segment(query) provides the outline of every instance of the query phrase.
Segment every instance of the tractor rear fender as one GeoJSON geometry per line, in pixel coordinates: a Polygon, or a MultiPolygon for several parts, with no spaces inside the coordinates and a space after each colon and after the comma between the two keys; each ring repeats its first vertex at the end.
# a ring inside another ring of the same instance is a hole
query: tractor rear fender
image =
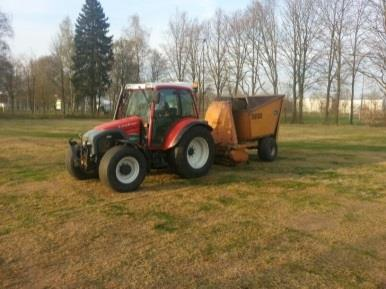
{"type": "Polygon", "coordinates": [[[185,134],[188,131],[192,128],[197,126],[201,126],[209,130],[210,131],[212,131],[212,129],[208,124],[206,121],[195,119],[197,118],[184,118],[177,122],[168,132],[163,144],[162,149],[165,150],[171,149],[177,145],[185,134]]]}

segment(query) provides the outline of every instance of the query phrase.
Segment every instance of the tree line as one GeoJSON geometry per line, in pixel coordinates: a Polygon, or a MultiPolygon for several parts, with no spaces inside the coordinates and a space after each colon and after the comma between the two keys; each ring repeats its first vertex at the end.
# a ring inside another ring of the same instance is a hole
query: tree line
{"type": "Polygon", "coordinates": [[[1,63],[0,92],[7,97],[10,111],[51,112],[56,98],[63,101],[62,113],[88,112],[98,113],[101,97],[108,97],[114,102],[123,84],[139,82],[178,81],[197,82],[199,86],[199,107],[202,112],[212,98],[226,95],[234,97],[250,95],[283,93],[287,95],[287,109],[291,114],[291,122],[303,122],[304,98],[317,93],[322,96],[322,111],[326,122],[331,121],[339,122],[341,100],[348,95],[351,101],[350,120],[352,124],[354,115],[354,100],[359,94],[358,88],[363,90],[362,83],[357,82],[360,77],[368,79],[372,90],[376,89],[384,99],[386,92],[386,0],[284,0],[279,3],[273,0],[253,0],[243,9],[227,13],[219,8],[209,20],[200,20],[192,18],[185,12],[177,10],[171,16],[161,44],[156,48],[149,45],[150,33],[142,24],[138,15],[131,16],[123,34],[115,40],[109,34],[109,23],[98,0],[87,0],[74,26],[69,18],[64,19],[52,44],[50,54],[36,58],[32,57],[25,59],[12,57],[6,41],[13,33],[6,16],[0,12],[0,59],[1,63]]]}

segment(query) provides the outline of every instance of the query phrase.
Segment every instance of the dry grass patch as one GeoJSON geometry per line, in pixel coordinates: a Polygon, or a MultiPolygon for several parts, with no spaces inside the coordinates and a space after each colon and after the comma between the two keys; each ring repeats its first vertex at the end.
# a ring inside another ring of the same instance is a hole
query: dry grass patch
{"type": "Polygon", "coordinates": [[[279,159],[273,163],[261,163],[254,155],[248,164],[232,168],[216,165],[208,176],[195,180],[184,180],[166,171],[151,172],[138,192],[131,194],[119,194],[111,192],[96,180],[80,182],[72,180],[64,170],[63,161],[67,137],[95,125],[97,121],[73,120],[1,120],[0,125],[0,215],[0,288],[263,288],[382,288],[386,283],[386,188],[386,130],[382,128],[307,125],[303,126],[283,125],[281,130],[279,159]]]}

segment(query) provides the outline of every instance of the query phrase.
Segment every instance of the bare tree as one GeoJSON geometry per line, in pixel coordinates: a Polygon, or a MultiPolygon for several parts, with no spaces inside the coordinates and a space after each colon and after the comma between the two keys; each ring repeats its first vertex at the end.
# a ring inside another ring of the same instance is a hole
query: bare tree
{"type": "Polygon", "coordinates": [[[192,80],[194,83],[198,80],[201,67],[201,55],[202,43],[204,39],[203,31],[203,27],[201,26],[197,20],[192,21],[187,30],[187,48],[188,66],[188,70],[192,80]]]}
{"type": "Polygon", "coordinates": [[[260,23],[262,46],[262,66],[265,74],[272,86],[274,94],[278,94],[278,86],[279,82],[278,69],[278,26],[276,16],[276,9],[275,0],[266,0],[262,6],[260,18],[260,23]]]}
{"type": "Polygon", "coordinates": [[[187,46],[188,40],[189,21],[185,12],[180,13],[179,11],[176,11],[176,14],[170,19],[167,33],[168,37],[166,44],[164,46],[164,52],[167,58],[172,71],[175,78],[179,81],[184,81],[188,63],[188,44],[187,46]]]}
{"type": "Polygon", "coordinates": [[[135,46],[134,41],[130,40],[125,37],[123,37],[115,41],[113,45],[114,61],[112,69],[112,84],[110,88],[110,94],[114,104],[122,87],[129,83],[134,83],[138,81],[138,72],[139,72],[135,46]]]}
{"type": "Polygon", "coordinates": [[[8,51],[9,47],[7,41],[6,43],[6,39],[13,36],[13,32],[8,16],[0,10],[0,55],[3,55],[8,51]]]}
{"type": "Polygon", "coordinates": [[[336,56],[337,68],[336,72],[337,82],[337,87],[335,115],[335,121],[337,125],[339,122],[340,102],[342,90],[342,72],[344,43],[344,39],[345,35],[347,35],[346,31],[347,27],[347,15],[349,8],[351,5],[351,0],[337,0],[338,6],[337,18],[336,35],[335,43],[336,49],[336,56]]]}
{"type": "Polygon", "coordinates": [[[158,51],[158,50],[154,49],[150,51],[150,80],[153,82],[160,81],[165,75],[167,67],[167,62],[163,55],[158,51]]]}
{"type": "Polygon", "coordinates": [[[383,94],[386,98],[386,0],[371,0],[370,3],[371,12],[369,20],[369,29],[371,33],[372,37],[368,42],[368,53],[369,65],[372,67],[362,72],[365,74],[377,83],[383,94]]]}
{"type": "Polygon", "coordinates": [[[57,65],[59,80],[60,93],[63,106],[63,113],[66,114],[66,108],[67,106],[71,107],[74,112],[75,102],[72,84],[71,80],[72,72],[72,61],[74,50],[74,31],[73,26],[69,17],[66,17],[60,24],[59,28],[59,32],[52,44],[52,53],[56,61],[57,65]],[[66,97],[67,94],[70,97],[66,97]]]}
{"type": "Polygon", "coordinates": [[[284,14],[283,31],[283,40],[282,49],[284,56],[289,66],[292,80],[292,122],[296,122],[298,117],[298,93],[297,89],[298,85],[298,78],[299,58],[299,45],[300,39],[299,26],[299,21],[300,15],[299,6],[297,1],[288,0],[286,3],[286,13],[284,14]]]}
{"type": "Polygon", "coordinates": [[[350,42],[351,54],[348,61],[350,66],[351,74],[351,92],[350,115],[350,124],[353,124],[354,112],[354,108],[355,88],[357,75],[364,60],[365,60],[366,54],[364,51],[364,46],[367,35],[365,28],[365,23],[367,19],[368,1],[366,0],[355,0],[353,4],[353,9],[351,9],[351,17],[353,21],[350,26],[351,26],[350,37],[350,42]]]}
{"type": "Polygon", "coordinates": [[[4,81],[2,86],[7,94],[8,98],[8,103],[10,103],[11,107],[11,112],[14,113],[15,107],[15,70],[14,63],[11,61],[13,60],[9,60],[3,63],[2,72],[4,73],[3,78],[4,76],[4,81]]]}
{"type": "Polygon", "coordinates": [[[256,95],[258,91],[263,85],[260,76],[260,64],[261,60],[260,57],[262,52],[261,49],[261,30],[259,25],[260,23],[261,10],[262,8],[260,2],[254,0],[247,9],[246,21],[247,29],[246,35],[248,48],[247,49],[247,57],[246,61],[248,73],[250,76],[250,82],[243,82],[251,87],[248,90],[248,94],[252,95],[256,95]]]}
{"type": "Polygon", "coordinates": [[[39,112],[45,113],[53,111],[56,99],[56,95],[58,91],[57,83],[56,85],[55,80],[55,70],[57,65],[55,57],[51,55],[47,56],[43,56],[36,59],[31,58],[28,63],[26,71],[28,96],[30,100],[30,108],[32,113],[39,112]]]}
{"type": "Polygon", "coordinates": [[[126,37],[131,43],[133,54],[135,61],[137,70],[136,73],[135,82],[140,82],[143,77],[142,77],[147,55],[148,55],[148,41],[149,33],[142,27],[140,23],[140,19],[138,15],[134,15],[130,17],[130,26],[126,29],[125,34],[126,37]]]}
{"type": "Polygon", "coordinates": [[[231,95],[236,96],[239,94],[239,90],[242,84],[246,74],[245,65],[247,57],[248,46],[247,35],[247,27],[245,14],[241,11],[235,11],[231,16],[227,18],[228,24],[228,41],[227,41],[229,60],[229,70],[230,76],[228,77],[230,84],[233,88],[231,91],[231,95]]]}
{"type": "Polygon", "coordinates": [[[207,62],[210,75],[215,87],[216,91],[216,96],[219,97],[222,95],[224,87],[227,83],[227,73],[228,54],[226,42],[228,41],[226,33],[227,28],[226,18],[222,10],[218,9],[213,18],[208,25],[207,38],[207,44],[208,48],[207,53],[207,62]]]}
{"type": "Polygon", "coordinates": [[[7,95],[8,99],[8,103],[10,107],[12,114],[23,106],[21,104],[24,92],[24,75],[23,73],[24,71],[22,62],[19,60],[14,58],[10,58],[8,62],[6,63],[6,67],[3,67],[6,73],[4,76],[5,78],[5,82],[3,86],[7,95]]]}
{"type": "Polygon", "coordinates": [[[351,5],[351,0],[340,0],[334,1],[322,0],[320,10],[321,20],[321,24],[323,28],[324,34],[321,39],[321,43],[325,43],[327,45],[321,47],[322,51],[324,51],[326,63],[322,63],[322,69],[326,77],[327,84],[326,97],[325,118],[325,122],[328,122],[331,102],[332,88],[336,79],[336,96],[334,105],[335,111],[335,120],[337,124],[339,121],[339,116],[340,100],[344,76],[342,67],[343,65],[343,53],[345,52],[344,41],[347,35],[348,12],[351,5]]]}
{"type": "Polygon", "coordinates": [[[9,19],[6,14],[4,14],[0,9],[0,91],[5,88],[6,84],[8,81],[9,75],[12,75],[13,66],[9,58],[9,47],[7,42],[7,38],[13,37],[13,31],[9,19]]]}
{"type": "Polygon", "coordinates": [[[191,77],[192,82],[197,83],[198,87],[199,94],[198,105],[200,112],[204,110],[205,104],[205,59],[206,37],[203,23],[199,23],[197,19],[194,19],[190,24],[188,31],[188,67],[189,73],[191,77]]]}
{"type": "Polygon", "coordinates": [[[331,93],[333,82],[335,78],[335,70],[336,50],[337,46],[335,44],[337,30],[339,1],[321,0],[320,4],[321,4],[320,10],[321,20],[321,24],[323,28],[324,33],[321,38],[321,42],[326,44],[321,46],[321,51],[325,51],[326,59],[326,63],[322,63],[321,66],[322,73],[326,73],[326,79],[327,83],[326,92],[325,115],[325,122],[328,122],[329,116],[331,97],[331,93]]]}
{"type": "Polygon", "coordinates": [[[24,66],[24,72],[26,84],[27,92],[27,105],[31,113],[34,114],[36,106],[35,105],[35,88],[36,84],[35,65],[35,61],[31,56],[31,58],[27,60],[24,66]]]}
{"type": "Polygon", "coordinates": [[[317,55],[316,50],[317,42],[317,38],[319,34],[318,15],[314,0],[286,0],[286,11],[284,15],[283,30],[284,34],[282,48],[286,60],[291,68],[292,86],[293,99],[292,122],[303,122],[303,103],[305,92],[309,85],[309,80],[311,77],[310,72],[315,64],[317,55]]]}

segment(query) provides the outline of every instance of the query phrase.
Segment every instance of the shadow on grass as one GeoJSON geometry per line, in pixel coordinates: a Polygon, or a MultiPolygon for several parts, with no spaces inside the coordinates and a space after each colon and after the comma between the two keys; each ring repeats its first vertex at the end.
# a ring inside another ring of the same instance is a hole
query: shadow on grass
{"type": "Polygon", "coordinates": [[[358,144],[354,144],[338,142],[298,142],[292,141],[294,142],[287,142],[283,143],[282,148],[293,149],[310,150],[322,152],[331,151],[356,152],[382,152],[386,153],[386,146],[376,145],[358,144]]]}
{"type": "MultiPolygon", "coordinates": [[[[182,179],[168,171],[160,171],[148,177],[146,183],[146,189],[158,190],[161,185],[164,193],[187,187],[207,188],[213,186],[226,188],[231,185],[244,184],[252,188],[276,187],[286,193],[301,191],[306,192],[320,184],[327,185],[336,194],[352,198],[369,201],[374,201],[385,196],[380,188],[368,187],[369,171],[381,173],[386,169],[379,164],[386,161],[386,148],[379,145],[362,145],[343,142],[337,145],[329,142],[322,142],[318,144],[307,141],[302,142],[283,142],[279,147],[279,156],[277,160],[271,163],[259,161],[256,153],[252,153],[248,163],[232,167],[215,165],[207,176],[197,179],[182,179]],[[350,187],[352,178],[364,177],[362,189],[355,190],[350,187]],[[352,175],[357,173],[357,177],[352,175]]],[[[307,204],[311,201],[305,198],[296,200],[300,204],[307,204]]],[[[200,209],[204,211],[213,209],[211,205],[205,205],[200,209]]]]}

